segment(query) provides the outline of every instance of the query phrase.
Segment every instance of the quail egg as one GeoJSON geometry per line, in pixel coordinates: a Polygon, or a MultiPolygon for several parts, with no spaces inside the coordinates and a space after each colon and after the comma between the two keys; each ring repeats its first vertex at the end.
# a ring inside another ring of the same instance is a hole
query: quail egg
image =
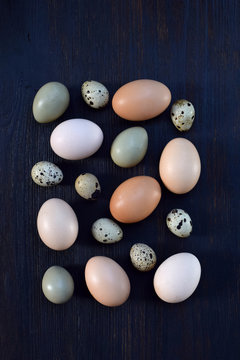
{"type": "Polygon", "coordinates": [[[192,221],[188,213],[181,209],[173,209],[167,216],[166,222],[169,229],[172,233],[179,237],[184,238],[189,237],[192,231],[192,221]]]}
{"type": "Polygon", "coordinates": [[[105,244],[110,244],[115,243],[121,240],[123,236],[123,232],[119,225],[110,219],[106,218],[100,218],[93,223],[91,231],[94,238],[98,241],[105,244]]]}
{"type": "Polygon", "coordinates": [[[37,185],[45,187],[56,185],[60,183],[61,182],[63,178],[63,174],[61,170],[54,164],[50,162],[46,161],[42,161],[37,163],[32,167],[31,174],[32,179],[37,185]]]}
{"type": "Polygon", "coordinates": [[[171,110],[171,117],[172,121],[176,128],[180,131],[187,131],[191,128],[195,118],[195,110],[193,105],[190,101],[182,99],[183,100],[178,100],[172,105],[171,110]]]}
{"type": "Polygon", "coordinates": [[[78,194],[82,197],[88,200],[96,200],[99,196],[101,192],[101,188],[98,180],[96,176],[90,173],[84,173],[79,176],[78,177],[75,182],[75,188],[78,194]]]}
{"type": "Polygon", "coordinates": [[[106,106],[109,100],[109,93],[106,87],[102,84],[96,81],[92,80],[88,81],[85,81],[82,85],[81,91],[84,101],[91,107],[97,109],[99,109],[106,106]]]}
{"type": "Polygon", "coordinates": [[[145,272],[150,270],[153,269],[156,263],[156,255],[153,249],[148,246],[148,245],[141,243],[137,243],[132,246],[132,247],[130,251],[130,255],[131,261],[134,267],[140,271],[141,271],[145,272]]]}

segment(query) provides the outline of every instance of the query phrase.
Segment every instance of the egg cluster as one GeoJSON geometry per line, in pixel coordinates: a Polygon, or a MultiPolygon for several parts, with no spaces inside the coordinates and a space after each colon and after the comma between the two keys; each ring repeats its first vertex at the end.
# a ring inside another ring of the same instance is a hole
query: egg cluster
{"type": "MultiPolygon", "coordinates": [[[[139,222],[150,216],[159,204],[162,193],[159,182],[151,176],[140,175],[130,178],[120,184],[112,194],[109,204],[110,213],[114,219],[104,218],[97,219],[92,225],[91,230],[93,237],[99,242],[107,245],[119,242],[123,237],[123,231],[116,221],[127,224],[139,222]]],[[[160,115],[171,103],[171,91],[163,84],[154,80],[141,79],[128,83],[117,90],[112,99],[112,107],[116,114],[126,120],[133,121],[144,121],[160,115]]],[[[184,194],[190,191],[197,183],[200,175],[201,165],[199,154],[192,142],[181,137],[171,140],[162,151],[159,163],[159,175],[165,187],[175,194],[184,194]]],[[[184,301],[195,291],[201,277],[201,267],[197,258],[191,253],[178,253],[165,260],[155,272],[153,283],[156,294],[164,301],[174,303],[184,301]]],[[[130,282],[128,276],[122,267],[108,256],[93,256],[85,265],[85,279],[88,290],[97,301],[106,306],[119,306],[128,299],[130,292],[130,282]]],[[[90,157],[101,147],[103,140],[103,133],[100,127],[90,120],[77,118],[64,121],[55,128],[50,137],[51,148],[59,157],[69,160],[78,160],[90,157]]],[[[77,239],[79,228],[77,216],[71,206],[62,199],[52,198],[43,203],[38,213],[37,222],[38,233],[42,241],[51,249],[59,251],[69,249],[77,239]]],[[[145,157],[148,146],[148,133],[143,127],[136,126],[126,129],[116,136],[112,144],[110,154],[113,161],[118,167],[127,168],[135,166],[145,157]]],[[[38,123],[48,123],[60,117],[68,107],[70,99],[69,91],[62,83],[50,82],[40,88],[33,101],[33,115],[38,123]]],[[[57,304],[64,303],[70,299],[74,292],[74,281],[69,272],[61,266],[52,266],[45,273],[42,280],[42,290],[48,300],[57,304]]],[[[47,187],[59,184],[63,178],[62,169],[47,161],[40,161],[33,166],[31,174],[33,180],[38,186],[47,187]]],[[[157,258],[154,250],[146,244],[136,243],[130,248],[130,260],[137,270],[146,272],[151,270],[156,266],[157,258]]],[[[104,85],[96,81],[85,81],[81,88],[83,100],[91,107],[97,109],[105,107],[109,100],[109,93],[104,85]]],[[[173,123],[179,131],[186,131],[190,129],[195,118],[195,111],[192,103],[186,100],[178,100],[172,106],[170,114],[173,123]]],[[[192,221],[188,213],[181,209],[172,209],[166,217],[166,225],[172,233],[183,238],[190,236],[192,229],[192,221]]],[[[74,182],[76,191],[84,200],[95,201],[101,194],[101,186],[96,176],[89,173],[81,173],[74,182]]]]}

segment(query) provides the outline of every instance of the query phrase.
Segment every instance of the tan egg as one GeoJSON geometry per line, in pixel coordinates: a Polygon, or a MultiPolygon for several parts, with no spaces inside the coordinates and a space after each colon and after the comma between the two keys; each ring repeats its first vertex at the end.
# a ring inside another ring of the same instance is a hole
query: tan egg
{"type": "Polygon", "coordinates": [[[87,200],[95,200],[99,197],[101,193],[101,189],[100,184],[96,176],[90,173],[84,173],[80,175],[79,175],[75,182],[75,189],[80,196],[87,200]]]}
{"type": "Polygon", "coordinates": [[[42,206],[39,211],[37,219],[37,227],[39,235],[42,241],[50,248],[54,250],[63,250],[67,249],[72,246],[76,239],[78,234],[78,221],[75,213],[69,204],[63,200],[57,198],[53,198],[46,201],[42,206]]]}
{"type": "Polygon", "coordinates": [[[154,210],[157,206],[161,198],[161,189],[159,184],[154,178],[147,176],[136,176],[125,181],[121,184],[118,187],[114,192],[110,200],[110,210],[113,217],[117,220],[123,223],[133,223],[138,222],[144,219],[150,215],[154,210]]]}
{"type": "Polygon", "coordinates": [[[130,282],[128,277],[126,273],[120,265],[116,262],[110,258],[102,256],[95,256],[90,259],[87,263],[85,269],[85,279],[88,289],[93,297],[100,303],[106,306],[112,307],[121,305],[128,299],[130,292],[130,282]]]}
{"type": "Polygon", "coordinates": [[[113,97],[112,102],[112,106],[117,115],[127,120],[136,121],[141,121],[150,119],[155,117],[159,115],[169,106],[171,99],[171,93],[169,89],[162,83],[154,80],[144,79],[140,79],[128,83],[119,88],[113,97]]]}
{"type": "Polygon", "coordinates": [[[161,155],[159,164],[159,168],[160,176],[165,186],[172,192],[178,194],[183,194],[188,192],[194,188],[197,183],[200,176],[201,168],[201,163],[200,158],[198,152],[193,143],[186,139],[182,138],[175,138],[168,143],[165,147],[161,155]]]}

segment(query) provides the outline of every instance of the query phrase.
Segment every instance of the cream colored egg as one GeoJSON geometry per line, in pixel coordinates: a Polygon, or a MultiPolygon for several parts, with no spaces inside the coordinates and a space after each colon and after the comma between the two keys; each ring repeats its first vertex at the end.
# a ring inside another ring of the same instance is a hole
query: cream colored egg
{"type": "Polygon", "coordinates": [[[82,197],[87,200],[95,200],[99,197],[101,193],[101,189],[100,184],[96,176],[90,173],[84,173],[80,175],[79,175],[75,182],[75,188],[78,194],[82,197]]]}
{"type": "Polygon", "coordinates": [[[154,288],[158,296],[164,301],[170,303],[176,303],[181,302],[185,300],[191,296],[196,289],[200,280],[201,272],[201,266],[198,259],[193,254],[189,253],[179,253],[170,257],[163,262],[159,267],[155,273],[154,278],[154,288]]]}

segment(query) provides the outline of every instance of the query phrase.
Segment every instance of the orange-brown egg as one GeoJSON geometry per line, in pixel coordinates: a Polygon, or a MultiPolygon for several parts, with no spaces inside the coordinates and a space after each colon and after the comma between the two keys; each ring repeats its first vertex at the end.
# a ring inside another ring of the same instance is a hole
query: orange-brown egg
{"type": "Polygon", "coordinates": [[[117,115],[127,120],[136,121],[141,121],[150,119],[155,117],[162,113],[166,109],[170,103],[171,99],[171,93],[169,89],[162,83],[154,80],[144,79],[136,80],[128,83],[119,88],[113,97],[112,102],[113,109],[117,115]]]}
{"type": "Polygon", "coordinates": [[[120,222],[125,223],[133,223],[138,222],[144,219],[150,215],[154,210],[157,206],[160,200],[161,196],[161,189],[159,184],[154,178],[147,176],[136,176],[125,181],[121,184],[118,187],[114,192],[110,200],[110,210],[113,217],[120,222]]]}
{"type": "Polygon", "coordinates": [[[160,176],[165,186],[172,192],[178,194],[183,194],[189,192],[197,183],[200,175],[201,169],[201,165],[200,158],[198,152],[193,143],[188,140],[184,138],[175,138],[168,143],[165,147],[161,155],[159,164],[159,168],[160,176]]]}

